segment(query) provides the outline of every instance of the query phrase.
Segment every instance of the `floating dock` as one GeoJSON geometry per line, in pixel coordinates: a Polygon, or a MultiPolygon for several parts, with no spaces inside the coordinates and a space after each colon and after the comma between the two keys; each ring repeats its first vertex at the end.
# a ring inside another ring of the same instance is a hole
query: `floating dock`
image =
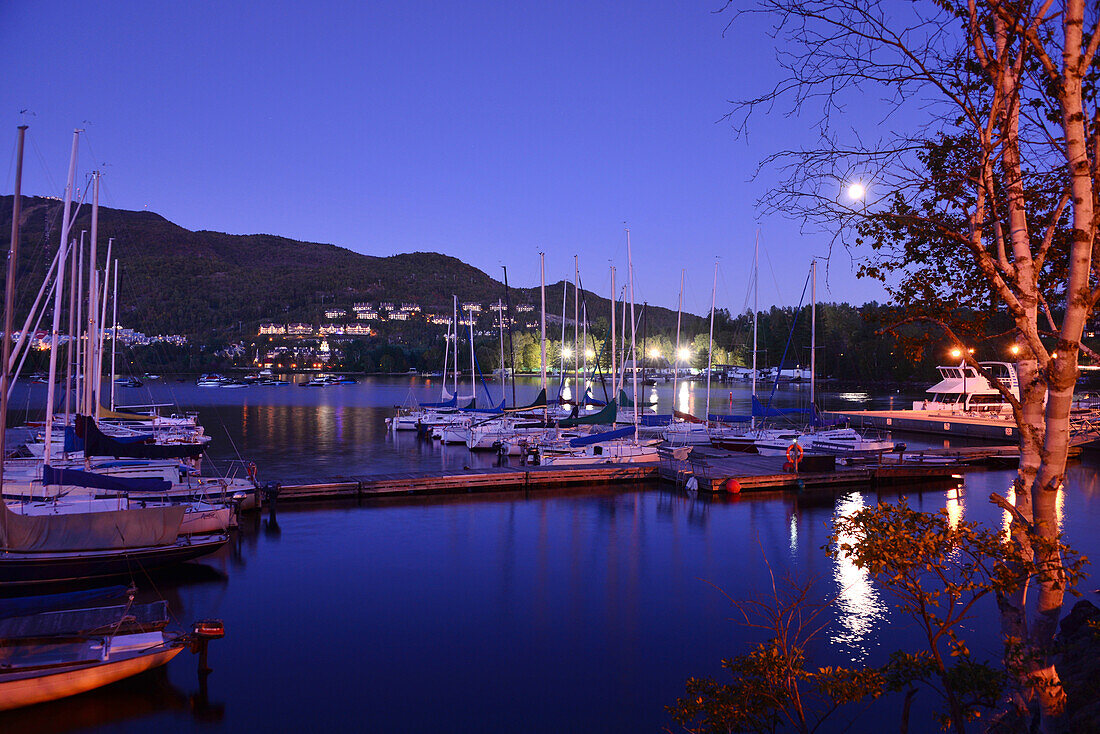
{"type": "Polygon", "coordinates": [[[966,438],[1002,441],[1017,441],[1019,436],[1015,422],[1001,418],[962,414],[905,410],[871,411],[827,412],[822,415],[827,420],[847,420],[853,428],[874,428],[891,431],[900,431],[966,438]]]}
{"type": "Polygon", "coordinates": [[[521,491],[542,491],[573,487],[655,483],[664,480],[684,487],[690,477],[695,476],[698,491],[807,490],[876,483],[908,483],[951,480],[958,477],[958,466],[895,465],[838,467],[834,471],[796,473],[783,470],[784,459],[748,454],[720,454],[708,452],[701,460],[697,455],[694,462],[668,457],[657,463],[607,464],[570,467],[551,466],[497,467],[439,472],[414,472],[329,478],[316,483],[281,486],[278,496],[279,501],[308,501],[342,499],[358,500],[387,497],[432,496],[521,491]]]}
{"type": "Polygon", "coordinates": [[[659,470],[662,479],[703,492],[720,493],[735,493],[762,490],[806,490],[858,485],[901,484],[927,482],[957,481],[960,477],[960,467],[953,465],[931,465],[911,463],[887,463],[872,465],[838,466],[829,471],[793,472],[785,470],[786,459],[782,457],[769,457],[746,453],[718,453],[713,451],[696,449],[687,454],[670,456],[661,462],[659,470]]]}
{"type": "MultiPolygon", "coordinates": [[[[823,414],[830,420],[847,420],[854,429],[869,427],[892,431],[899,431],[986,440],[1005,440],[1018,441],[1019,436],[1017,427],[1013,421],[1000,417],[992,417],[970,414],[899,410],[895,411],[869,411],[831,412],[823,414]]],[[[1095,411],[1084,411],[1071,416],[1071,446],[1100,445],[1100,418],[1095,411]]]]}

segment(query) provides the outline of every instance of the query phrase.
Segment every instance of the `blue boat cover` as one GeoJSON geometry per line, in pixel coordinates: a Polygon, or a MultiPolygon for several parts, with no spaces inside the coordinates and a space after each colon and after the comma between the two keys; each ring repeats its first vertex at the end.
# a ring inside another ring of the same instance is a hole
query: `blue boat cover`
{"type": "Polygon", "coordinates": [[[108,456],[153,459],[170,459],[193,458],[203,455],[205,448],[205,444],[158,444],[150,442],[154,438],[150,435],[121,439],[107,435],[98,429],[95,420],[83,415],[77,415],[75,422],[76,436],[83,439],[85,456],[108,456]]]}
{"type": "Polygon", "coordinates": [[[77,436],[74,427],[66,426],[64,430],[64,452],[69,453],[82,452],[84,449],[84,441],[77,436]]]}
{"type": "Polygon", "coordinates": [[[579,447],[609,441],[634,435],[635,431],[635,427],[631,425],[623,428],[601,433],[578,437],[570,440],[568,444],[572,447],[579,447]]]}
{"type": "Polygon", "coordinates": [[[673,419],[673,415],[640,415],[640,425],[651,427],[668,425],[672,423],[673,419]]]}
{"type": "Polygon", "coordinates": [[[436,403],[418,403],[419,407],[424,408],[453,408],[457,407],[457,395],[453,395],[450,400],[436,403]]]}
{"type": "Polygon", "coordinates": [[[171,489],[172,483],[166,480],[154,477],[139,477],[131,478],[117,477],[80,470],[55,468],[48,465],[43,465],[43,486],[67,485],[124,492],[165,492],[171,489]]]}

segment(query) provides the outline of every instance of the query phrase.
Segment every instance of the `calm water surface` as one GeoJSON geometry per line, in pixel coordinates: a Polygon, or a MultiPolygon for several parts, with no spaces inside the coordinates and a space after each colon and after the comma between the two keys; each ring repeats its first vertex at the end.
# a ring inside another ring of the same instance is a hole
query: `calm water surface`
{"type": "MultiPolygon", "coordinates": [[[[713,500],[695,499],[660,488],[545,494],[512,494],[432,502],[280,507],[277,520],[254,516],[221,554],[154,583],[180,621],[222,617],[229,634],[211,645],[212,674],[202,697],[194,657],[186,653],[161,672],[73,699],[0,717],[3,731],[289,731],[295,730],[436,731],[659,731],[672,724],[663,707],[674,702],[689,675],[719,675],[721,661],[762,636],[737,625],[726,594],[741,599],[769,588],[768,570],[816,578],[818,596],[839,594],[838,611],[813,653],[819,664],[882,663],[890,651],[915,641],[915,630],[855,568],[830,561],[821,550],[833,516],[897,495],[855,491],[806,496],[779,493],[713,500]]],[[[419,381],[386,379],[337,388],[202,389],[179,383],[161,383],[143,397],[198,408],[216,447],[215,459],[251,456],[269,476],[285,479],[388,470],[402,465],[457,466],[470,461],[469,454],[386,434],[381,423],[388,407],[426,390],[419,381]]],[[[1100,552],[1095,530],[1100,520],[1100,465],[1089,459],[1072,466],[1061,517],[1068,542],[1092,557],[1100,552]]],[[[912,491],[910,503],[925,510],[948,509],[952,516],[999,525],[1003,516],[985,500],[991,491],[1007,492],[1012,472],[969,472],[963,489],[912,491]]],[[[896,702],[886,701],[868,710],[852,731],[896,729],[896,702]]],[[[966,639],[977,655],[997,658],[996,623],[974,623],[966,639]]],[[[780,397],[790,406],[803,401],[801,390],[789,390],[780,397]]],[[[826,394],[826,408],[842,407],[841,395],[826,394]]],[[[1095,579],[1082,586],[1095,601],[1095,579]]],[[[913,731],[936,731],[925,719],[913,731]]]]}

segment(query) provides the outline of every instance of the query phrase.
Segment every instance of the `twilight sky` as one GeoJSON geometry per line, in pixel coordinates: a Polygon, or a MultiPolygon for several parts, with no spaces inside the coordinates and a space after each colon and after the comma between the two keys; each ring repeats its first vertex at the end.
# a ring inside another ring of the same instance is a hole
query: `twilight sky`
{"type": "MultiPolygon", "coordinates": [[[[762,92],[778,74],[766,24],[743,22],[723,37],[729,16],[713,13],[723,2],[528,2],[378,0],[371,2],[67,2],[0,2],[0,59],[6,72],[0,90],[0,120],[9,151],[2,192],[11,193],[15,125],[29,123],[23,193],[61,195],[73,127],[85,127],[80,167],[82,175],[99,165],[104,172],[103,204],[124,209],[148,208],[189,229],[278,234],[378,255],[424,250],[454,255],[499,278],[504,263],[515,286],[538,285],[538,251],[547,252],[547,282],[573,277],[573,254],[578,254],[584,286],[606,294],[611,260],[626,274],[625,220],[632,230],[637,298],[675,308],[681,268],[687,268],[685,310],[707,311],[715,258],[719,258],[718,304],[736,312],[744,309],[756,227],[765,249],[760,272],[760,305],[797,303],[811,256],[827,254],[827,237],[800,234],[798,221],[759,216],[756,201],[767,192],[767,180],[749,181],[759,159],[804,137],[807,123],[776,114],[756,120],[747,139],[737,139],[720,119],[733,99],[762,92]]],[[[850,257],[841,250],[833,255],[828,284],[819,283],[820,299],[859,303],[884,296],[877,284],[856,280],[850,257]]]]}

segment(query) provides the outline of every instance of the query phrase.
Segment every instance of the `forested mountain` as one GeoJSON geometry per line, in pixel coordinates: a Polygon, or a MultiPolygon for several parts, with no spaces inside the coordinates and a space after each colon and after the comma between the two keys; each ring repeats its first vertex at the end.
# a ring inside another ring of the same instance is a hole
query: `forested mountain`
{"type": "MultiPolygon", "coordinates": [[[[99,208],[99,262],[105,261],[108,238],[114,238],[113,254],[120,262],[120,323],[147,333],[182,333],[197,340],[238,338],[253,335],[262,321],[319,323],[325,306],[350,306],[356,302],[415,302],[428,310],[450,311],[453,293],[461,300],[487,304],[504,298],[503,284],[474,267],[446,254],[419,252],[380,257],[359,254],[337,245],[303,242],[272,235],[233,235],[208,231],[189,231],[152,212],[99,208]]],[[[62,202],[54,198],[23,197],[18,302],[29,305],[59,244],[62,202]]],[[[650,308],[649,327],[656,333],[674,328],[676,313],[662,308],[650,308]]],[[[608,299],[588,292],[586,299],[590,319],[608,318],[608,299]]],[[[511,303],[539,304],[538,289],[511,289],[511,303]]],[[[0,197],[0,232],[10,233],[12,196],[0,197]]],[[[548,311],[560,311],[562,283],[547,286],[548,311]]],[[[90,206],[84,205],[74,227],[74,237],[90,227],[90,206]]],[[[701,327],[699,317],[685,316],[684,329],[693,333],[701,327]]]]}

